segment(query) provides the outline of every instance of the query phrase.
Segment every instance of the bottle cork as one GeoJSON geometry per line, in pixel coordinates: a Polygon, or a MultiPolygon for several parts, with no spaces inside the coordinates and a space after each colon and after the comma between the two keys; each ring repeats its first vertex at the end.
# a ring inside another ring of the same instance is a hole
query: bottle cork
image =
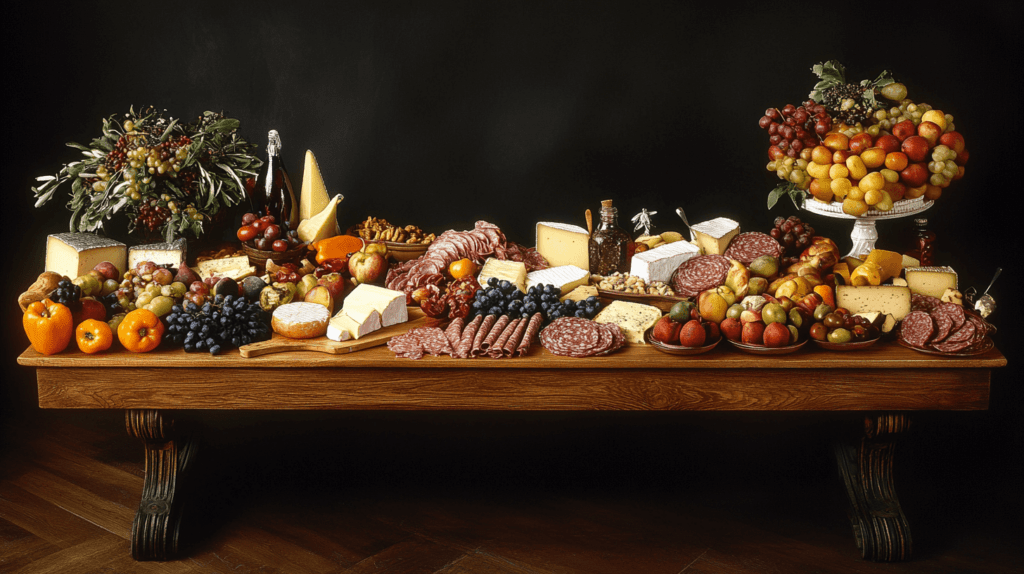
{"type": "Polygon", "coordinates": [[[603,208],[608,208],[612,207],[612,200],[603,200],[602,199],[601,204],[603,208]]]}

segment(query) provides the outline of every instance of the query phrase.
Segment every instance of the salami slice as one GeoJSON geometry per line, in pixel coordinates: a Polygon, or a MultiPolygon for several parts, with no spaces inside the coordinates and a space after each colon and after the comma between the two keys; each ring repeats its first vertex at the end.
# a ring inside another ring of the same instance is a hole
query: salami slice
{"type": "Polygon", "coordinates": [[[932,344],[930,346],[938,351],[946,353],[953,353],[965,350],[972,345],[972,341],[968,340],[966,341],[947,341],[942,343],[932,344]]]}
{"type": "Polygon", "coordinates": [[[969,345],[972,343],[977,330],[974,324],[970,322],[966,322],[963,326],[951,333],[944,342],[955,344],[965,342],[969,345]]]}
{"type": "Polygon", "coordinates": [[[483,320],[483,316],[478,315],[463,329],[460,340],[452,357],[459,358],[468,358],[472,347],[475,336],[483,320]]]}
{"type": "Polygon", "coordinates": [[[921,311],[930,312],[943,302],[939,299],[931,296],[920,294],[913,294],[911,297],[912,311],[921,311]]]}
{"type": "Polygon", "coordinates": [[[454,352],[454,350],[458,345],[460,341],[462,332],[464,325],[464,319],[460,317],[453,319],[444,332],[447,339],[454,352]]]}
{"type": "Polygon", "coordinates": [[[497,318],[495,315],[487,315],[476,334],[471,348],[469,358],[479,356],[483,354],[482,346],[484,340],[492,329],[493,326],[497,318]]]}
{"type": "Polygon", "coordinates": [[[966,319],[975,326],[974,342],[977,343],[984,340],[988,333],[988,325],[983,319],[973,314],[966,314],[966,319]]]}
{"type": "Polygon", "coordinates": [[[529,318],[524,317],[517,320],[516,328],[503,346],[502,349],[502,356],[507,357],[515,356],[515,351],[519,345],[522,337],[530,320],[529,318]]]}
{"type": "Polygon", "coordinates": [[[451,354],[452,350],[444,331],[436,327],[421,327],[415,328],[404,334],[392,338],[388,343],[389,349],[396,353],[396,357],[402,357],[412,359],[419,359],[425,354],[431,354],[437,356],[444,354],[451,354]]]}
{"type": "Polygon", "coordinates": [[[543,322],[543,314],[538,312],[532,316],[516,351],[516,356],[521,357],[527,354],[534,338],[535,338],[543,322]]]}
{"type": "Polygon", "coordinates": [[[781,245],[769,235],[759,232],[747,232],[738,235],[731,240],[724,254],[725,258],[738,260],[745,265],[749,265],[753,260],[765,255],[780,258],[782,253],[781,245]]]}
{"type": "Polygon", "coordinates": [[[900,337],[909,345],[922,348],[930,341],[935,331],[935,325],[930,315],[923,311],[913,311],[906,316],[902,321],[900,331],[900,337]]]}
{"type": "Polygon", "coordinates": [[[589,320],[575,317],[564,317],[555,320],[541,332],[542,345],[552,353],[567,356],[588,356],[600,341],[600,330],[594,322],[589,320]]]}
{"type": "Polygon", "coordinates": [[[499,336],[488,350],[488,355],[492,358],[500,358],[504,356],[504,348],[510,338],[522,320],[518,318],[514,320],[510,320],[499,336]]]}
{"type": "Polygon", "coordinates": [[[731,265],[729,259],[721,255],[705,255],[692,258],[682,264],[674,273],[670,281],[676,294],[686,297],[694,297],[704,290],[711,289],[723,284],[731,265]]]}
{"type": "Polygon", "coordinates": [[[965,313],[962,306],[952,303],[947,303],[941,302],[934,310],[949,315],[952,320],[954,325],[953,329],[958,329],[962,327],[966,320],[965,313]]]}
{"type": "Polygon", "coordinates": [[[935,333],[932,339],[932,343],[942,342],[951,332],[954,326],[954,321],[950,313],[943,312],[941,308],[936,308],[929,313],[935,324],[935,333]]]}
{"type": "Polygon", "coordinates": [[[487,335],[480,347],[482,351],[487,351],[496,341],[500,336],[509,322],[509,317],[506,315],[501,315],[495,322],[493,327],[487,335]]]}

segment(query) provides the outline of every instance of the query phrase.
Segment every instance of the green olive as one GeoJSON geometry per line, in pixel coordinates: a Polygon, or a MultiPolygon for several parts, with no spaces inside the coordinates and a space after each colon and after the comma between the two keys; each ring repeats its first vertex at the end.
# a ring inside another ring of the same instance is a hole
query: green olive
{"type": "Polygon", "coordinates": [[[851,341],[852,335],[850,331],[844,328],[838,328],[829,332],[828,337],[828,341],[834,343],[846,343],[851,341]]]}

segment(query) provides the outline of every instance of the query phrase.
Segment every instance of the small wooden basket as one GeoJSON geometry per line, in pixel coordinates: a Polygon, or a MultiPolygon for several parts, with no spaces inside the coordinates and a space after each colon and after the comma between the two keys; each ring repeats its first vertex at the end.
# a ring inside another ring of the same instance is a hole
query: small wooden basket
{"type": "Polygon", "coordinates": [[[304,256],[309,252],[307,244],[304,243],[297,247],[283,252],[259,250],[252,247],[243,242],[242,249],[248,257],[250,265],[256,266],[260,270],[265,269],[267,259],[272,260],[279,265],[285,263],[299,263],[304,256]]]}

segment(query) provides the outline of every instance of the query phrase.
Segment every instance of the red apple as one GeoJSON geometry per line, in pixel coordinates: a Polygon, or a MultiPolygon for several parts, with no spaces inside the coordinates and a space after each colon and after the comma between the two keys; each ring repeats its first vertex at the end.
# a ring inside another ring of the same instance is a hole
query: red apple
{"type": "Polygon", "coordinates": [[[73,322],[75,326],[88,319],[95,319],[101,321],[106,321],[106,308],[100,301],[90,298],[82,298],[80,302],[81,306],[79,310],[73,313],[73,322]]]}
{"type": "Polygon", "coordinates": [[[907,187],[914,188],[921,186],[929,179],[930,174],[924,163],[913,163],[900,172],[900,179],[907,187]]]}
{"type": "Polygon", "coordinates": [[[741,324],[744,324],[754,322],[763,322],[761,314],[759,310],[749,309],[745,309],[741,312],[739,320],[741,324]]]}
{"type": "Polygon", "coordinates": [[[765,324],[758,322],[750,322],[743,325],[741,331],[741,339],[743,343],[750,344],[763,344],[763,334],[765,330],[765,324]]]}
{"type": "Polygon", "coordinates": [[[938,144],[939,139],[943,133],[942,128],[933,122],[928,121],[924,121],[919,124],[917,131],[918,135],[926,139],[929,143],[929,147],[933,147],[938,144]]]}
{"type": "Polygon", "coordinates": [[[899,182],[891,183],[887,182],[883,188],[889,195],[892,201],[895,202],[902,200],[906,192],[906,184],[899,182]]]}
{"type": "Polygon", "coordinates": [[[323,276],[317,280],[317,285],[326,287],[330,293],[334,301],[341,301],[345,292],[346,286],[346,282],[344,278],[340,273],[334,272],[323,276]]]}
{"type": "Polygon", "coordinates": [[[833,154],[833,163],[838,164],[845,164],[846,160],[850,157],[856,154],[848,150],[836,150],[833,154]]]}
{"type": "Polygon", "coordinates": [[[940,143],[950,148],[958,154],[959,154],[965,149],[965,141],[962,135],[954,130],[941,135],[939,139],[940,143]]]}
{"type": "Polygon", "coordinates": [[[926,160],[930,147],[932,147],[927,139],[922,136],[910,136],[903,141],[901,151],[906,154],[911,162],[922,162],[926,160]]]}
{"type": "Polygon", "coordinates": [[[856,154],[859,154],[873,145],[873,139],[871,135],[867,133],[859,133],[851,138],[849,142],[849,150],[856,154]]]}
{"type": "Polygon", "coordinates": [[[970,155],[968,150],[965,149],[957,153],[957,157],[953,160],[957,165],[961,166],[965,165],[968,160],[970,155]]]}
{"type": "Polygon", "coordinates": [[[385,258],[378,253],[357,252],[352,254],[349,259],[349,271],[352,277],[359,283],[372,283],[383,277],[387,270],[387,263],[385,258]]]}
{"type": "Polygon", "coordinates": [[[901,140],[895,136],[890,134],[883,134],[875,142],[875,147],[879,147],[885,150],[887,154],[890,153],[899,151],[901,140]]]}
{"type": "Polygon", "coordinates": [[[720,328],[721,334],[728,339],[735,341],[740,341],[742,333],[742,325],[739,320],[732,318],[727,318],[721,323],[720,328]]]}
{"type": "Polygon", "coordinates": [[[899,139],[901,142],[911,136],[917,134],[917,129],[912,120],[905,120],[896,124],[892,129],[892,135],[899,139]]]}
{"type": "Polygon", "coordinates": [[[98,264],[94,267],[94,270],[99,272],[103,276],[104,280],[111,279],[120,279],[121,277],[116,266],[112,263],[108,261],[105,261],[98,264]]]}

